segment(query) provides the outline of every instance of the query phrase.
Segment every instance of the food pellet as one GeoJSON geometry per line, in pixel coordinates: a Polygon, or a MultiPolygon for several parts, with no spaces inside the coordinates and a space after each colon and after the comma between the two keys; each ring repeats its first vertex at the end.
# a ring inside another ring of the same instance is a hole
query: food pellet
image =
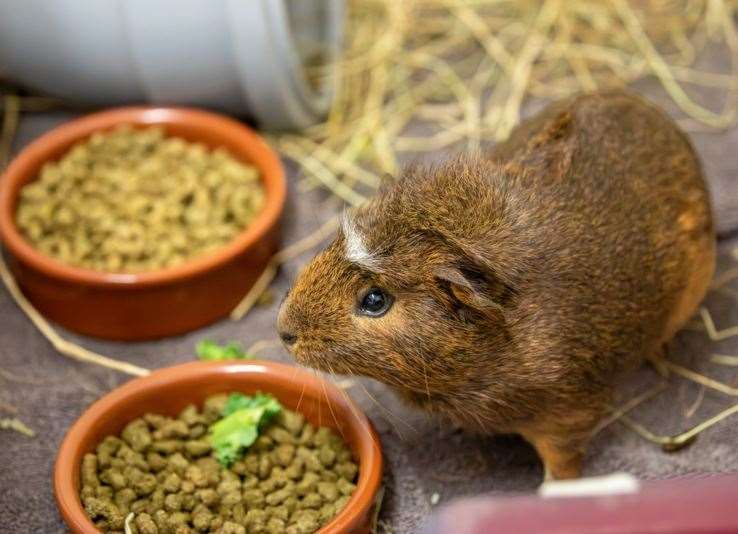
{"type": "Polygon", "coordinates": [[[166,136],[161,127],[139,129],[124,125],[110,131],[97,133],[74,146],[59,161],[47,163],[41,170],[37,179],[27,184],[21,189],[15,218],[19,228],[32,245],[40,251],[64,263],[104,272],[140,272],[172,267],[229,243],[250,224],[264,204],[264,192],[257,168],[238,161],[225,149],[208,150],[204,145],[166,136]]]}
{"type": "Polygon", "coordinates": [[[221,415],[228,395],[218,395],[206,399],[202,411],[190,405],[175,418],[150,413],[127,424],[119,436],[109,436],[102,440],[95,451],[83,457],[80,469],[82,485],[80,496],[88,516],[102,532],[122,532],[129,512],[135,515],[129,526],[131,531],[138,534],[159,533],[270,533],[312,533],[331,521],[345,505],[356,488],[357,467],[346,444],[328,428],[314,428],[302,415],[283,408],[243,457],[226,469],[217,462],[206,436],[192,439],[192,429],[215,422],[221,415]]]}

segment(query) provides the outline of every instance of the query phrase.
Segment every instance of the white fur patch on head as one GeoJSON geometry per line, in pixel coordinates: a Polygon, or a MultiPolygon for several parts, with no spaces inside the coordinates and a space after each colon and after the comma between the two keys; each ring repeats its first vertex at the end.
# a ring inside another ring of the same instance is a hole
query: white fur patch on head
{"type": "Polygon", "coordinates": [[[348,213],[345,211],[342,217],[341,224],[345,240],[345,254],[348,261],[362,266],[369,269],[376,268],[377,262],[377,258],[367,249],[364,237],[361,233],[348,213]]]}

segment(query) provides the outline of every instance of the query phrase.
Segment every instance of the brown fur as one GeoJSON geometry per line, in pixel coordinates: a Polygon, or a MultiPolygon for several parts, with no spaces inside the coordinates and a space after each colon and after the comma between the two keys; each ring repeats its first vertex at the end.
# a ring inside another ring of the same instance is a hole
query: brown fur
{"type": "Polygon", "coordinates": [[[302,272],[280,310],[279,329],[298,338],[291,349],[298,361],[327,371],[366,375],[388,383],[410,402],[481,432],[519,432],[534,445],[545,465],[547,474],[555,478],[577,477],[589,434],[606,410],[616,378],[659,350],[693,312],[706,291],[714,266],[715,240],[708,196],[698,161],[685,135],[660,111],[640,98],[624,93],[598,93],[559,102],[517,128],[509,140],[485,155],[463,156],[434,167],[413,167],[350,216],[377,262],[368,269],[346,260],[342,234],[302,272]],[[394,306],[381,318],[371,318],[356,313],[357,295],[372,285],[383,288],[395,296],[394,306]]]}

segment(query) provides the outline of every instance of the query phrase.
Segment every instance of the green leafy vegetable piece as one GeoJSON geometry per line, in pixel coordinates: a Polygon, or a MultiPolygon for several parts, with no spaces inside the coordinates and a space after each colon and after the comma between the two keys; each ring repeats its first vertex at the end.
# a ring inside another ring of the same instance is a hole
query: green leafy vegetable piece
{"type": "Polygon", "coordinates": [[[281,406],[277,399],[270,395],[258,392],[252,396],[247,396],[240,393],[233,393],[229,396],[223,411],[223,416],[226,417],[237,411],[242,409],[261,408],[263,407],[265,411],[264,418],[260,424],[265,424],[270,419],[281,411],[281,406]]]}
{"type": "Polygon", "coordinates": [[[196,353],[199,359],[203,361],[216,361],[238,359],[254,359],[253,355],[245,353],[241,345],[236,342],[230,342],[224,345],[220,345],[209,339],[204,339],[197,344],[196,349],[196,353]]]}
{"type": "Polygon", "coordinates": [[[281,411],[281,405],[274,397],[260,393],[250,397],[237,393],[230,395],[223,411],[223,418],[210,426],[208,438],[215,452],[216,457],[221,464],[227,467],[240,457],[244,449],[252,445],[257,438],[260,430],[269,420],[281,411]]]}

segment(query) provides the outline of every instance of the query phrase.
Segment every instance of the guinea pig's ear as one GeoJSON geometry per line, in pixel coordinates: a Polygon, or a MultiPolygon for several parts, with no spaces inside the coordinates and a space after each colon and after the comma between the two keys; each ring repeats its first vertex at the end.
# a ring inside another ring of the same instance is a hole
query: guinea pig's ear
{"type": "Polygon", "coordinates": [[[488,315],[497,315],[503,311],[503,302],[508,290],[503,284],[489,276],[483,274],[481,270],[471,265],[444,265],[435,270],[435,277],[446,286],[454,299],[464,306],[488,315]]]}

